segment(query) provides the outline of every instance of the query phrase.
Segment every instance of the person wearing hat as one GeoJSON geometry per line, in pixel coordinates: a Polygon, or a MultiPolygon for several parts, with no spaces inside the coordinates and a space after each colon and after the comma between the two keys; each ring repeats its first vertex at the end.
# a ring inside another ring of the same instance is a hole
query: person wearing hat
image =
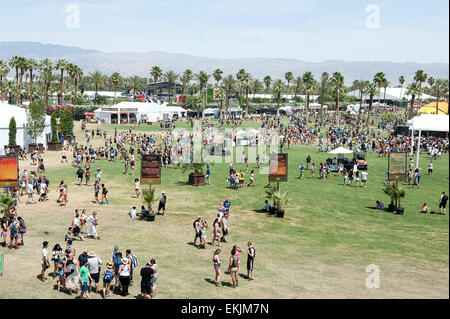
{"type": "Polygon", "coordinates": [[[103,272],[103,296],[107,298],[110,297],[110,296],[109,292],[110,292],[111,281],[113,280],[114,274],[114,266],[112,262],[108,262],[104,271],[103,272]]]}
{"type": "Polygon", "coordinates": [[[165,211],[166,199],[166,195],[164,191],[162,191],[161,196],[158,207],[158,214],[160,214],[160,210],[162,209],[163,210],[163,214],[162,214],[164,217],[165,211]]]}
{"type": "Polygon", "coordinates": [[[121,284],[122,288],[122,296],[126,296],[130,293],[128,293],[128,289],[130,282],[130,269],[131,269],[130,265],[130,261],[128,258],[124,257],[120,260],[122,261],[122,265],[120,265],[118,273],[119,273],[119,280],[121,284]]]}
{"type": "Polygon", "coordinates": [[[121,258],[122,260],[122,254],[119,250],[119,246],[115,245],[112,253],[111,260],[114,266],[114,274],[112,282],[112,290],[114,291],[118,282],[119,282],[119,269],[122,264],[121,258]]]}
{"type": "Polygon", "coordinates": [[[99,288],[98,286],[100,275],[100,265],[102,264],[102,260],[98,257],[96,255],[95,251],[90,251],[88,254],[89,258],[88,261],[88,265],[89,273],[92,279],[89,283],[89,291],[91,291],[92,282],[96,283],[95,284],[95,292],[99,292],[99,288]]]}

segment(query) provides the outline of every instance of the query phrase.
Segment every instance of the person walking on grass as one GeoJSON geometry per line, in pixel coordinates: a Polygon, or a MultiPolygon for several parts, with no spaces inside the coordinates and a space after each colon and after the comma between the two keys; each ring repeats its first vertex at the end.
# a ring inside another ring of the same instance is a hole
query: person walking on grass
{"type": "Polygon", "coordinates": [[[304,180],[304,172],[305,168],[303,164],[304,163],[300,163],[299,168],[300,172],[299,179],[304,180]]]}
{"type": "Polygon", "coordinates": [[[446,207],[448,200],[448,194],[447,196],[445,192],[442,192],[439,202],[439,206],[440,212],[441,214],[445,215],[446,211],[446,207]]]}
{"type": "Polygon", "coordinates": [[[19,227],[19,231],[20,239],[21,241],[19,245],[24,246],[24,242],[23,237],[26,232],[27,231],[25,222],[21,216],[19,216],[18,219],[19,227]]]}
{"type": "Polygon", "coordinates": [[[77,171],[75,175],[78,177],[78,184],[80,187],[83,179],[84,174],[84,170],[79,166],[77,171]]]}
{"type": "Polygon", "coordinates": [[[250,180],[249,184],[246,186],[251,187],[249,186],[255,187],[254,181],[255,175],[254,170],[252,170],[250,174],[249,180],[250,180]]]}
{"type": "Polygon", "coordinates": [[[103,184],[101,185],[102,191],[102,199],[100,203],[100,205],[103,205],[104,203],[109,204],[109,202],[107,196],[108,190],[106,188],[105,184],[103,184]]]}
{"type": "Polygon", "coordinates": [[[94,184],[94,194],[96,203],[99,204],[98,194],[99,194],[100,189],[100,185],[98,180],[96,180],[94,184]]]}
{"type": "Polygon", "coordinates": [[[142,293],[144,299],[152,299],[152,278],[154,275],[154,271],[152,267],[150,262],[147,262],[145,266],[146,267],[141,268],[140,274],[141,276],[141,295],[142,293]]]}
{"type": "Polygon", "coordinates": [[[208,226],[206,221],[203,221],[200,230],[200,241],[201,243],[199,247],[204,249],[206,246],[206,229],[208,226]]]}
{"type": "Polygon", "coordinates": [[[59,244],[58,243],[54,245],[52,252],[52,260],[54,263],[54,269],[53,276],[55,279],[56,275],[57,269],[58,264],[62,258],[63,254],[63,250],[59,244]]]}
{"type": "Polygon", "coordinates": [[[365,188],[366,187],[367,179],[368,174],[366,170],[362,170],[364,171],[361,171],[361,186],[365,188]]]}
{"type": "Polygon", "coordinates": [[[228,273],[229,271],[233,284],[233,288],[239,287],[238,286],[238,258],[236,255],[236,250],[234,246],[231,252],[231,256],[229,260],[228,273]]]}
{"type": "Polygon", "coordinates": [[[103,290],[102,288],[103,293],[103,297],[106,298],[110,297],[110,291],[111,283],[113,279],[114,275],[114,267],[112,262],[108,262],[104,271],[103,272],[103,290]]]}
{"type": "Polygon", "coordinates": [[[430,162],[428,166],[428,175],[432,175],[434,167],[432,160],[430,160],[430,162]]]}
{"type": "Polygon", "coordinates": [[[9,249],[12,249],[13,247],[13,242],[15,242],[14,248],[17,249],[18,249],[18,240],[19,224],[14,216],[13,218],[12,216],[11,222],[9,227],[10,231],[10,240],[9,249]]]}
{"type": "Polygon", "coordinates": [[[158,274],[159,267],[156,263],[155,259],[151,259],[150,261],[151,267],[153,270],[154,271],[152,279],[151,278],[152,283],[151,298],[153,298],[156,294],[156,290],[158,274]]]}
{"type": "Polygon", "coordinates": [[[96,255],[95,251],[91,251],[88,253],[89,259],[87,259],[88,265],[89,275],[93,279],[89,281],[89,293],[91,290],[91,288],[94,283],[95,287],[95,292],[98,293],[99,291],[100,268],[100,265],[102,265],[102,260],[98,257],[96,255]]]}
{"type": "Polygon", "coordinates": [[[34,191],[33,184],[31,181],[28,181],[27,188],[27,192],[28,198],[26,202],[26,204],[36,203],[35,202],[33,196],[34,191]]]}
{"type": "Polygon", "coordinates": [[[247,265],[247,278],[250,280],[254,280],[254,264],[255,252],[255,248],[253,247],[251,242],[249,241],[247,245],[248,246],[247,265]]]}
{"type": "Polygon", "coordinates": [[[207,184],[210,185],[210,178],[211,170],[209,165],[207,165],[206,173],[205,175],[205,179],[207,184]]]}
{"type": "Polygon", "coordinates": [[[43,247],[41,251],[42,256],[41,261],[41,265],[42,267],[40,279],[43,282],[47,282],[47,278],[45,278],[45,271],[50,267],[50,263],[48,259],[48,250],[47,252],[48,245],[48,241],[44,241],[43,243],[43,247]]]}
{"type": "Polygon", "coordinates": [[[121,261],[122,261],[122,265],[120,265],[118,273],[119,273],[119,280],[121,284],[122,290],[122,296],[126,296],[129,294],[128,290],[130,283],[130,261],[127,257],[123,257],[121,261]]]}
{"type": "Polygon", "coordinates": [[[217,246],[220,247],[220,228],[219,226],[220,222],[218,218],[217,217],[213,223],[213,236],[212,241],[211,243],[213,247],[215,242],[217,239],[217,246]]]}
{"type": "Polygon", "coordinates": [[[90,167],[90,161],[89,158],[86,162],[85,167],[85,174],[86,186],[91,186],[90,181],[90,174],[91,176],[90,167]]]}
{"type": "Polygon", "coordinates": [[[311,167],[311,176],[313,180],[315,177],[315,163],[313,163],[311,167]]]}
{"type": "Polygon", "coordinates": [[[164,217],[165,211],[166,199],[166,195],[164,191],[161,194],[161,196],[158,207],[158,214],[160,214],[160,210],[162,209],[163,210],[163,214],[162,214],[164,217]]]}
{"type": "Polygon", "coordinates": [[[212,259],[215,272],[215,280],[214,282],[217,287],[219,286],[219,281],[221,276],[221,272],[220,265],[221,267],[220,259],[219,255],[221,251],[220,249],[216,249],[213,256],[213,259],[212,259]]]}
{"type": "Polygon", "coordinates": [[[140,196],[140,186],[139,179],[136,178],[135,180],[134,187],[136,195],[136,198],[139,198],[140,196]]]}
{"type": "Polygon", "coordinates": [[[196,248],[197,246],[196,242],[199,238],[201,243],[201,235],[200,231],[201,221],[201,217],[199,216],[197,216],[193,223],[193,227],[195,232],[195,235],[193,243],[196,248]]]}
{"type": "Polygon", "coordinates": [[[98,225],[97,212],[94,211],[86,220],[90,222],[90,226],[88,234],[88,238],[99,239],[100,239],[100,235],[99,237],[96,230],[96,226],[98,225]]]}
{"type": "Polygon", "coordinates": [[[88,260],[86,259],[83,264],[79,271],[78,276],[81,282],[81,290],[80,299],[83,299],[84,296],[88,297],[86,298],[91,300],[89,292],[88,282],[93,280],[89,272],[88,265],[88,260]]]}

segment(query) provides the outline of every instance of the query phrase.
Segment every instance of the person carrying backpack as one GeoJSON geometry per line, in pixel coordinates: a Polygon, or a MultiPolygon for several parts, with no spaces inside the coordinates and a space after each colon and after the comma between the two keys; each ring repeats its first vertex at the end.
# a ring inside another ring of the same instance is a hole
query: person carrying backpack
{"type": "Polygon", "coordinates": [[[103,273],[103,296],[106,298],[110,297],[110,293],[109,295],[110,290],[111,282],[113,278],[114,271],[114,267],[112,262],[108,262],[106,265],[106,267],[103,273]]]}
{"type": "Polygon", "coordinates": [[[18,240],[19,224],[14,216],[11,221],[10,228],[10,243],[9,248],[10,250],[13,246],[13,241],[15,241],[15,245],[14,248],[17,249],[18,249],[18,240]]]}
{"type": "Polygon", "coordinates": [[[230,261],[229,265],[228,270],[231,276],[233,284],[233,288],[236,288],[238,285],[238,269],[239,259],[237,255],[236,254],[236,250],[233,246],[233,248],[231,252],[231,256],[229,261],[230,261]]]}

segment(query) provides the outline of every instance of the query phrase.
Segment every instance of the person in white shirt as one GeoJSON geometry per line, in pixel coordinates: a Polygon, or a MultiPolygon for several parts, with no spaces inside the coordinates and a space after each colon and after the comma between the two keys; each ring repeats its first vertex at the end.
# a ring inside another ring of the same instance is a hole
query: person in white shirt
{"type": "Polygon", "coordinates": [[[48,250],[47,252],[48,242],[46,241],[43,242],[43,247],[41,251],[42,255],[41,262],[42,268],[40,280],[43,282],[47,282],[47,278],[45,278],[45,271],[50,267],[50,263],[48,259],[48,250]]]}
{"type": "Polygon", "coordinates": [[[365,171],[365,170],[361,172],[361,183],[363,187],[366,187],[367,177],[368,174],[367,171],[365,171]]]}
{"type": "Polygon", "coordinates": [[[136,194],[136,198],[139,198],[140,196],[140,188],[139,179],[136,178],[135,181],[134,186],[136,194]]]}
{"type": "Polygon", "coordinates": [[[136,207],[132,207],[131,211],[129,213],[129,217],[131,218],[135,218],[136,216],[136,207]]]}
{"type": "Polygon", "coordinates": [[[28,181],[27,187],[27,191],[28,197],[26,204],[27,204],[31,203],[30,202],[29,203],[30,199],[33,204],[35,202],[33,198],[33,185],[31,181],[28,181]]]}
{"type": "Polygon", "coordinates": [[[96,239],[100,239],[100,238],[97,233],[96,228],[97,224],[98,226],[97,213],[94,211],[91,216],[90,215],[87,219],[90,223],[90,227],[88,233],[88,237],[96,239]]]}
{"type": "Polygon", "coordinates": [[[43,201],[47,199],[47,187],[45,182],[41,182],[40,187],[40,197],[38,201],[43,201]]]}

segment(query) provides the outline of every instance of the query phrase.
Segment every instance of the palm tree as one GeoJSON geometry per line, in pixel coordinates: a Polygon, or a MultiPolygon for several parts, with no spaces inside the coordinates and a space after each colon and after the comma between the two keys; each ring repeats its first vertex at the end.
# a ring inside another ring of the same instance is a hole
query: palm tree
{"type": "Polygon", "coordinates": [[[339,102],[341,93],[345,92],[344,77],[339,72],[335,72],[332,77],[331,80],[331,87],[336,94],[336,116],[338,119],[339,113],[339,102]]]}
{"type": "Polygon", "coordinates": [[[136,96],[138,88],[141,86],[141,79],[140,77],[135,75],[136,76],[133,76],[129,79],[132,87],[133,89],[133,101],[136,101],[136,96]]]}
{"type": "Polygon", "coordinates": [[[67,61],[63,59],[60,59],[56,62],[55,69],[60,71],[60,104],[62,107],[63,103],[63,74],[65,69],[66,71],[68,63],[67,61]]]}
{"type": "Polygon", "coordinates": [[[310,72],[308,71],[303,74],[302,81],[304,85],[306,96],[306,110],[308,113],[309,109],[309,96],[312,89],[314,88],[315,84],[315,80],[313,74],[310,72]]]}
{"type": "Polygon", "coordinates": [[[122,79],[121,75],[117,72],[115,72],[111,75],[110,80],[114,87],[115,91],[114,98],[114,102],[112,103],[116,104],[116,93],[117,89],[119,86],[122,80],[122,79]]]}
{"type": "Polygon", "coordinates": [[[324,96],[326,93],[329,83],[329,73],[327,72],[323,72],[321,75],[320,85],[321,87],[321,113],[323,113],[324,100],[324,96]]]}
{"type": "Polygon", "coordinates": [[[399,99],[400,99],[401,102],[402,96],[403,84],[405,83],[405,79],[403,75],[399,77],[399,82],[401,86],[400,95],[399,99]]]}
{"type": "Polygon", "coordinates": [[[367,81],[368,83],[367,87],[366,92],[369,96],[370,100],[369,100],[368,119],[368,123],[370,126],[370,120],[372,111],[373,99],[374,96],[377,92],[377,86],[375,83],[367,81]]]}
{"type": "Polygon", "coordinates": [[[421,89],[422,83],[426,81],[428,76],[427,75],[423,70],[419,70],[415,72],[414,79],[418,84],[418,92],[419,108],[421,105],[421,89]]]}
{"type": "Polygon", "coordinates": [[[287,92],[289,95],[289,89],[290,89],[289,87],[290,83],[294,78],[293,73],[291,72],[286,72],[285,75],[285,79],[287,82],[287,92]]]}
{"type": "Polygon", "coordinates": [[[276,81],[275,79],[273,86],[273,90],[275,94],[277,101],[277,118],[279,118],[279,111],[281,95],[285,89],[283,82],[279,79],[277,79],[276,81]]]}
{"type": "Polygon", "coordinates": [[[253,92],[253,100],[255,96],[255,95],[263,86],[262,82],[259,79],[255,78],[252,80],[251,87],[251,88],[253,92]]]}
{"type": "MultiPolygon", "coordinates": [[[[204,94],[203,93],[204,88],[206,88],[208,81],[210,77],[211,76],[206,73],[207,72],[201,71],[199,73],[195,75],[196,78],[199,84],[200,88],[200,95],[204,94]]],[[[205,95],[206,97],[206,94],[205,95]]]]}
{"type": "Polygon", "coordinates": [[[222,88],[220,88],[216,96],[217,98],[220,102],[220,117],[222,117],[223,101],[226,99],[227,95],[226,91],[222,88]]]}
{"type": "Polygon", "coordinates": [[[246,99],[246,112],[245,110],[246,116],[248,116],[248,108],[249,110],[248,97],[249,89],[252,83],[252,78],[251,74],[246,72],[243,76],[241,80],[242,84],[245,89],[246,99]]]}
{"type": "Polygon", "coordinates": [[[407,86],[407,90],[406,93],[411,96],[411,102],[409,112],[406,112],[410,114],[408,114],[408,118],[411,118],[413,113],[414,106],[416,95],[418,95],[419,89],[419,84],[416,82],[412,82],[407,86]]]}
{"type": "Polygon", "coordinates": [[[383,85],[382,83],[384,90],[384,103],[386,103],[386,92],[388,85],[389,87],[390,82],[385,78],[383,81],[383,85]]]}
{"type": "Polygon", "coordinates": [[[83,72],[81,68],[79,66],[75,65],[74,70],[74,77],[75,83],[74,92],[74,96],[77,97],[78,83],[79,80],[80,82],[83,75],[83,72]]]}
{"type": "Polygon", "coordinates": [[[158,80],[162,75],[162,71],[160,67],[156,66],[155,66],[151,68],[150,74],[153,78],[154,82],[154,90],[153,94],[156,95],[156,83],[158,80]]]}
{"type": "Polygon", "coordinates": [[[266,75],[268,76],[265,76],[263,80],[266,90],[266,94],[267,94],[270,88],[272,81],[271,77],[269,76],[271,75],[266,75]]]}
{"type": "Polygon", "coordinates": [[[443,92],[445,96],[445,94],[448,90],[448,86],[443,79],[437,79],[434,84],[434,88],[436,92],[436,114],[439,114],[439,104],[440,98],[443,92]]]}
{"type": "Polygon", "coordinates": [[[168,82],[168,86],[169,100],[170,102],[171,94],[171,90],[174,83],[175,83],[179,76],[179,74],[177,74],[173,71],[167,71],[163,76],[164,80],[168,82]]]}
{"type": "Polygon", "coordinates": [[[216,81],[216,86],[218,86],[218,83],[221,81],[223,72],[221,69],[215,69],[213,72],[213,76],[216,81]]]}
{"type": "Polygon", "coordinates": [[[37,69],[38,67],[38,63],[32,58],[31,58],[27,60],[28,69],[30,74],[30,104],[33,100],[33,70],[37,69]]]}
{"type": "Polygon", "coordinates": [[[182,85],[182,96],[181,100],[182,102],[186,91],[187,90],[189,89],[190,82],[192,81],[193,77],[193,73],[190,69],[186,69],[182,74],[180,77],[180,81],[182,85]]]}
{"type": "Polygon", "coordinates": [[[148,210],[150,213],[153,212],[152,208],[152,204],[156,202],[157,198],[157,197],[155,194],[155,188],[151,188],[153,189],[143,191],[143,196],[142,198],[144,203],[146,203],[148,207],[148,210]]]}
{"type": "Polygon", "coordinates": [[[89,76],[91,80],[95,87],[95,91],[94,104],[98,103],[97,102],[97,94],[99,85],[101,85],[104,81],[104,76],[100,71],[96,70],[96,71],[90,73],[89,76]]]}
{"type": "Polygon", "coordinates": [[[19,70],[21,61],[21,57],[17,56],[13,56],[9,62],[9,65],[10,67],[15,69],[16,77],[16,105],[18,105],[19,101],[19,70]]]}
{"type": "Polygon", "coordinates": [[[385,82],[385,75],[383,72],[379,72],[377,73],[376,73],[373,79],[374,83],[376,83],[378,88],[378,109],[380,106],[380,98],[381,88],[383,85],[384,80],[385,82]]]}
{"type": "Polygon", "coordinates": [[[46,107],[48,104],[48,91],[51,83],[53,79],[53,75],[52,73],[53,67],[52,63],[49,59],[45,59],[40,61],[39,66],[40,73],[42,78],[44,82],[44,100],[46,107]]]}
{"type": "Polygon", "coordinates": [[[295,97],[296,99],[298,92],[299,94],[303,87],[303,81],[301,76],[299,76],[294,80],[295,90],[295,97]]]}
{"type": "Polygon", "coordinates": [[[358,114],[358,120],[360,120],[362,109],[362,105],[363,97],[368,86],[370,82],[369,81],[361,80],[354,80],[353,83],[353,87],[359,91],[359,96],[360,106],[358,114]]]}
{"type": "Polygon", "coordinates": [[[10,69],[8,66],[8,64],[2,60],[0,60],[0,88],[1,100],[3,103],[4,99],[4,88],[3,81],[7,74],[9,73],[10,69]]]}
{"type": "Polygon", "coordinates": [[[223,79],[222,84],[226,92],[226,106],[228,110],[230,97],[231,96],[231,92],[235,83],[235,78],[234,80],[233,75],[229,74],[231,75],[229,75],[223,79]]]}
{"type": "Polygon", "coordinates": [[[26,58],[22,57],[20,57],[19,64],[20,73],[19,76],[19,104],[22,104],[22,86],[23,76],[28,70],[28,61],[26,58]]]}

